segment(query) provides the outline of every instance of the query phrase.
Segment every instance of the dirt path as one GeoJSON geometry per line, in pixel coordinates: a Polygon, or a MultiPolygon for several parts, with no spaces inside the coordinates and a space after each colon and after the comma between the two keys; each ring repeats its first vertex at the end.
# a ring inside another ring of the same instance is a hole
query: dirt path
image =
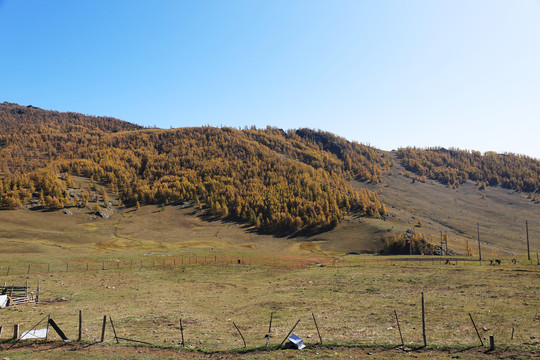
{"type": "Polygon", "coordinates": [[[46,342],[42,343],[18,343],[11,348],[11,343],[0,344],[0,352],[4,359],[14,360],[35,357],[51,359],[172,359],[220,359],[224,360],[231,359],[339,359],[347,358],[352,359],[469,359],[538,359],[538,351],[516,351],[497,349],[491,352],[479,347],[461,349],[408,349],[404,351],[398,348],[393,349],[374,347],[326,347],[314,346],[300,351],[291,349],[287,350],[257,350],[244,353],[226,352],[216,352],[206,353],[198,351],[173,348],[162,348],[135,346],[116,345],[97,343],[88,344],[82,343],[46,342]]]}

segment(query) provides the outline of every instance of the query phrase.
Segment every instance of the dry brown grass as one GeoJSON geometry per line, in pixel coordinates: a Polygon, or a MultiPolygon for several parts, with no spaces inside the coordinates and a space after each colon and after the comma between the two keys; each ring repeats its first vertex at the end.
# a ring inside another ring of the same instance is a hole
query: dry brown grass
{"type": "MultiPolygon", "coordinates": [[[[25,330],[49,312],[71,338],[76,336],[78,309],[84,313],[83,339],[90,341],[99,336],[103,314],[112,316],[121,335],[161,345],[177,345],[179,341],[179,319],[184,319],[188,347],[205,350],[227,350],[243,346],[231,321],[240,327],[250,347],[263,346],[270,312],[275,311],[272,344],[279,343],[297,319],[302,319],[296,331],[309,343],[316,343],[317,337],[311,318],[312,311],[318,317],[325,342],[344,344],[397,344],[399,339],[392,310],[398,310],[407,344],[421,344],[419,300],[421,291],[425,293],[428,316],[428,344],[471,346],[479,343],[467,315],[472,312],[484,338],[495,333],[498,345],[515,347],[529,353],[539,346],[540,268],[523,262],[525,245],[522,220],[528,217],[533,251],[539,250],[534,239],[540,226],[540,208],[519,194],[499,189],[487,189],[485,200],[471,183],[452,191],[439,184],[414,182],[399,173],[397,162],[386,182],[371,187],[380,190],[391,214],[387,220],[348,217],[333,231],[306,238],[279,238],[254,233],[241,225],[220,221],[206,221],[192,208],[146,206],[138,210],[113,211],[109,219],[92,218],[91,210],[73,210],[72,217],[59,212],[0,211],[0,281],[21,284],[28,280],[34,285],[40,278],[44,304],[23,306],[20,311],[0,310],[4,330],[18,322],[25,330]],[[374,256],[343,256],[348,252],[368,252],[382,245],[382,238],[394,231],[403,231],[414,226],[420,217],[423,223],[421,230],[436,237],[441,229],[449,231],[451,248],[460,252],[467,238],[476,253],[476,220],[482,224],[482,238],[485,242],[484,258],[506,255],[503,266],[480,266],[460,261],[458,266],[427,262],[404,262],[397,257],[390,263],[373,263],[374,256]],[[520,265],[510,265],[511,253],[521,254],[520,265]],[[206,265],[193,264],[206,258],[206,265]],[[338,266],[317,267],[315,263],[338,266]],[[46,272],[46,264],[51,264],[51,273],[46,272]],[[67,301],[54,301],[64,296],[67,301]]],[[[113,341],[109,327],[107,341],[113,341]]],[[[340,349],[338,357],[348,351],[340,349]]],[[[270,358],[260,353],[257,358],[270,358]]]]}
{"type": "MultiPolygon", "coordinates": [[[[387,153],[393,160],[394,165],[389,174],[385,175],[382,183],[368,186],[371,190],[379,191],[379,195],[386,204],[390,215],[387,221],[365,220],[366,223],[383,230],[390,229],[397,231],[403,231],[414,228],[420,218],[423,224],[418,230],[432,235],[435,243],[440,243],[440,231],[447,231],[449,236],[449,247],[459,253],[466,254],[466,241],[468,241],[476,256],[478,255],[476,222],[479,222],[484,257],[512,255],[526,256],[526,243],[525,220],[529,221],[529,230],[533,254],[540,251],[540,207],[529,199],[526,194],[500,188],[489,187],[483,192],[472,182],[468,182],[455,190],[437,182],[425,182],[413,181],[400,173],[405,172],[394,153],[387,153]]],[[[371,234],[375,237],[381,237],[384,233],[371,234]]],[[[356,183],[357,187],[366,185],[356,183]]]]}
{"type": "MultiPolygon", "coordinates": [[[[49,312],[71,338],[76,337],[78,309],[84,313],[83,339],[90,341],[100,337],[102,315],[112,315],[118,332],[124,337],[146,341],[158,345],[177,345],[180,339],[179,320],[183,318],[187,347],[208,350],[228,350],[242,347],[242,342],[231,322],[236,322],[246,338],[249,348],[264,345],[270,312],[275,312],[271,344],[278,345],[298,318],[302,320],[295,331],[309,343],[316,343],[317,335],[311,316],[312,312],[317,316],[325,342],[344,344],[399,344],[399,337],[393,315],[395,309],[399,314],[405,342],[410,346],[421,344],[420,293],[424,291],[426,298],[428,343],[446,346],[473,346],[479,343],[468,317],[470,311],[474,317],[486,342],[490,334],[496,335],[498,345],[528,350],[539,346],[540,269],[534,265],[477,266],[472,264],[455,266],[424,263],[401,263],[361,266],[346,266],[341,262],[335,267],[285,268],[296,259],[278,257],[275,263],[267,259],[266,265],[260,265],[260,260],[248,252],[239,255],[245,264],[237,264],[231,253],[214,253],[218,257],[229,256],[230,263],[212,263],[212,252],[207,249],[175,249],[149,256],[137,251],[114,252],[71,258],[68,252],[54,260],[52,273],[5,275],[2,280],[12,283],[41,280],[43,304],[22,306],[20,311],[2,309],[2,322],[6,329],[17,322],[26,330],[49,312]],[[184,266],[171,266],[169,254],[184,258],[184,266]],[[200,259],[207,256],[208,264],[189,264],[187,259],[196,255],[200,259]],[[141,258],[146,268],[128,267],[132,258],[137,266],[141,258]],[[64,261],[73,261],[69,272],[62,271],[64,261]],[[100,270],[102,259],[108,259],[107,270],[100,270]],[[114,269],[115,260],[121,260],[123,268],[114,269]],[[84,269],[84,263],[92,264],[89,272],[84,269]],[[55,301],[63,297],[68,301],[55,301]],[[511,340],[512,327],[515,335],[511,340]]],[[[24,268],[26,260],[21,256],[17,264],[24,268]]],[[[107,333],[107,341],[113,341],[110,327],[107,333]]],[[[9,263],[7,256],[2,256],[2,263],[9,263]]]]}

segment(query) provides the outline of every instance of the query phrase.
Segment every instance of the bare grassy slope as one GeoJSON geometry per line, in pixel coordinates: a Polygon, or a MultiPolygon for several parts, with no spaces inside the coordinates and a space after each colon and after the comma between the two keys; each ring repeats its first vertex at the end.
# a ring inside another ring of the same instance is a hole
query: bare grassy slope
{"type": "Polygon", "coordinates": [[[384,226],[394,227],[395,231],[414,227],[421,218],[423,226],[416,229],[433,235],[435,240],[440,240],[440,231],[447,231],[450,237],[449,246],[458,252],[465,253],[465,243],[468,240],[476,255],[478,251],[476,223],[480,222],[480,236],[487,249],[483,255],[491,256],[493,250],[500,254],[525,254],[526,250],[525,220],[528,220],[532,251],[540,251],[540,206],[527,199],[526,194],[498,187],[489,187],[482,191],[470,180],[455,190],[436,182],[428,181],[424,183],[406,176],[406,172],[393,152],[388,154],[393,158],[393,166],[388,174],[384,175],[382,184],[370,185],[371,190],[380,191],[381,198],[387,205],[390,216],[384,226]]]}
{"type": "Polygon", "coordinates": [[[195,248],[204,247],[208,248],[247,249],[269,253],[284,251],[287,244],[286,240],[275,238],[269,235],[257,235],[236,224],[219,221],[205,221],[193,207],[183,209],[177,206],[165,207],[164,211],[155,206],[146,206],[138,210],[117,211],[111,214],[110,219],[102,219],[93,215],[93,211],[71,209],[74,215],[67,215],[60,211],[45,212],[24,210],[0,211],[0,252],[8,253],[58,254],[58,249],[64,249],[68,253],[82,253],[107,251],[165,249],[189,247],[195,248]]]}

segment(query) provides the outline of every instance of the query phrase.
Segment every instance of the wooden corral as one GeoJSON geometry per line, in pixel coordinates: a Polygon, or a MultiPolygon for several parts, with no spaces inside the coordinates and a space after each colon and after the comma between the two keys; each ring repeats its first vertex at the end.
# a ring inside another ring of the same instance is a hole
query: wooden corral
{"type": "Polygon", "coordinates": [[[39,281],[36,290],[30,290],[29,286],[27,281],[24,286],[9,285],[5,282],[0,288],[0,296],[7,296],[7,300],[5,303],[5,307],[15,306],[28,303],[38,303],[39,299],[39,281]]]}

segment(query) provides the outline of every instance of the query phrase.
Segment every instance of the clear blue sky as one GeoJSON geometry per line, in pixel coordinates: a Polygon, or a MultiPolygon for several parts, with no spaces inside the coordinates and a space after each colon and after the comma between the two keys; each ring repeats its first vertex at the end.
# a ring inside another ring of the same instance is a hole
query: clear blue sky
{"type": "Polygon", "coordinates": [[[199,0],[181,1],[91,0],[0,0],[0,100],[50,109],[112,116],[135,123],[162,128],[206,125],[242,127],[270,125],[286,129],[304,127],[328,130],[346,138],[388,150],[402,146],[438,146],[520,153],[540,158],[540,0],[422,0],[371,1],[353,0],[199,0]]]}

